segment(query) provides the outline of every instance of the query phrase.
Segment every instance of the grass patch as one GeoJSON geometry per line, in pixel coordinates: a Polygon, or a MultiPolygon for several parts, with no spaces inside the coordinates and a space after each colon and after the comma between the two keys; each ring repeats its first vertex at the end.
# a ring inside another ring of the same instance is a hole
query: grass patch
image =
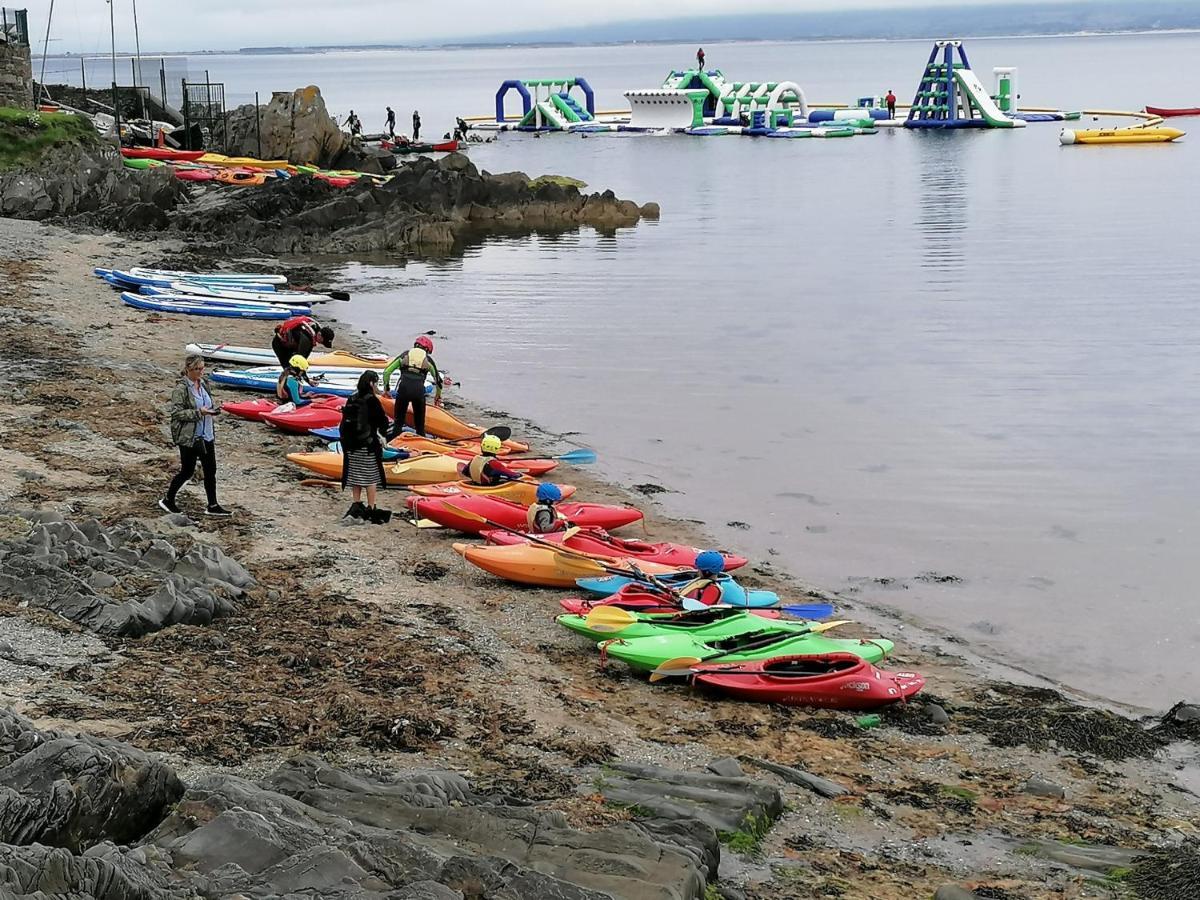
{"type": "Polygon", "coordinates": [[[748,814],[737,831],[720,833],[719,838],[733,852],[750,855],[756,855],[760,852],[762,841],[771,826],[771,821],[767,816],[757,817],[752,814],[748,814]]]}
{"type": "Polygon", "coordinates": [[[944,795],[958,799],[974,805],[978,797],[978,793],[966,788],[946,785],[941,785],[938,791],[944,795]]]}
{"type": "Polygon", "coordinates": [[[0,169],[10,168],[36,163],[49,149],[70,144],[91,146],[99,143],[99,138],[90,122],[78,115],[67,113],[45,113],[0,106],[0,169]]]}

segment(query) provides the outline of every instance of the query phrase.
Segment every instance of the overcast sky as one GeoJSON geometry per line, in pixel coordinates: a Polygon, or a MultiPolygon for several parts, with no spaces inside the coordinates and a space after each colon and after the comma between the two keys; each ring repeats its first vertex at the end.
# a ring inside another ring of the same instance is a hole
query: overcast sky
{"type": "MultiPolygon", "coordinates": [[[[140,0],[137,5],[142,50],[229,49],[250,46],[442,42],[510,32],[559,27],[572,21],[578,25],[636,19],[657,19],[677,15],[729,14],[730,0],[690,0],[685,8],[636,0],[604,0],[594,3],[564,0],[338,0],[208,0],[198,3],[173,0],[140,0]]],[[[56,0],[50,53],[107,52],[109,45],[109,14],[106,0],[56,0]]],[[[750,0],[734,5],[738,12],[797,12],[860,8],[897,8],[917,6],[978,4],[997,1],[993,0],[750,0]]],[[[9,7],[28,6],[33,43],[41,49],[49,0],[0,0],[9,7]]],[[[132,0],[114,0],[118,51],[133,47],[132,0]]]]}

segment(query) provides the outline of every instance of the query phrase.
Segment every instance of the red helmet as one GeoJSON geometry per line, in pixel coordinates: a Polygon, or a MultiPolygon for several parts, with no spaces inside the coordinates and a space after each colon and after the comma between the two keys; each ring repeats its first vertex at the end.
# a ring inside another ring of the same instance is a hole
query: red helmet
{"type": "Polygon", "coordinates": [[[416,338],[414,342],[414,346],[422,349],[427,353],[432,353],[434,349],[434,345],[432,340],[428,337],[423,335],[416,338]]]}

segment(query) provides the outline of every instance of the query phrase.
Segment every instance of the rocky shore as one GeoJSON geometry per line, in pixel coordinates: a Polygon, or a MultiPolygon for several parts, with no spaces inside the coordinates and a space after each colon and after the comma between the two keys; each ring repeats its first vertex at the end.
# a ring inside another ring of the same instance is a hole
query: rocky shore
{"type": "MultiPolygon", "coordinates": [[[[270,325],[151,316],[129,309],[90,274],[92,266],[169,258],[178,245],[83,234],[0,218],[0,507],[0,897],[171,898],[210,896],[401,898],[872,898],[1195,898],[1200,881],[1199,708],[1183,704],[1144,721],[1040,687],[1000,682],[916,625],[837,597],[838,615],[861,623],[847,634],[889,633],[899,645],[889,668],[914,668],[929,677],[929,693],[865,729],[847,714],[713,701],[682,686],[649,685],[615,665],[600,667],[593,648],[552,623],[558,593],[516,588],[465,568],[446,535],[405,527],[340,527],[343,496],[301,486],[282,454],[310,443],[245,422],[218,422],[221,500],[236,516],[222,521],[159,515],[154,505],[176,461],[166,438],[164,405],[186,341],[267,342],[270,325]]],[[[497,208],[506,189],[453,165],[426,165],[420,177],[450,210],[497,208]]],[[[664,520],[644,496],[653,538],[705,543],[698,525],[664,520]]],[[[744,579],[794,597],[811,590],[763,565],[744,579]]],[[[571,471],[568,479],[591,499],[628,500],[627,490],[571,471]]],[[[301,223],[283,244],[301,246],[322,228],[345,228],[301,223]]],[[[533,435],[539,448],[554,449],[555,435],[533,435]]],[[[353,225],[340,246],[359,247],[353,225]]],[[[184,488],[185,512],[200,502],[184,488]]]]}

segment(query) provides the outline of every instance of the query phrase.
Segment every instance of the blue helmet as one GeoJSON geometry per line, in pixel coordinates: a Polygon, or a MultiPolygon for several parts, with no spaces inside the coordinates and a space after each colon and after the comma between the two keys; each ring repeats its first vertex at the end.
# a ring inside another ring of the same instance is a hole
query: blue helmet
{"type": "Polygon", "coordinates": [[[700,553],[695,557],[694,564],[696,569],[705,574],[718,574],[724,571],[725,565],[725,560],[721,553],[713,550],[707,550],[700,553]]]}
{"type": "Polygon", "coordinates": [[[560,501],[563,495],[561,490],[556,484],[550,483],[543,483],[538,486],[536,493],[537,502],[552,503],[560,501]]]}

